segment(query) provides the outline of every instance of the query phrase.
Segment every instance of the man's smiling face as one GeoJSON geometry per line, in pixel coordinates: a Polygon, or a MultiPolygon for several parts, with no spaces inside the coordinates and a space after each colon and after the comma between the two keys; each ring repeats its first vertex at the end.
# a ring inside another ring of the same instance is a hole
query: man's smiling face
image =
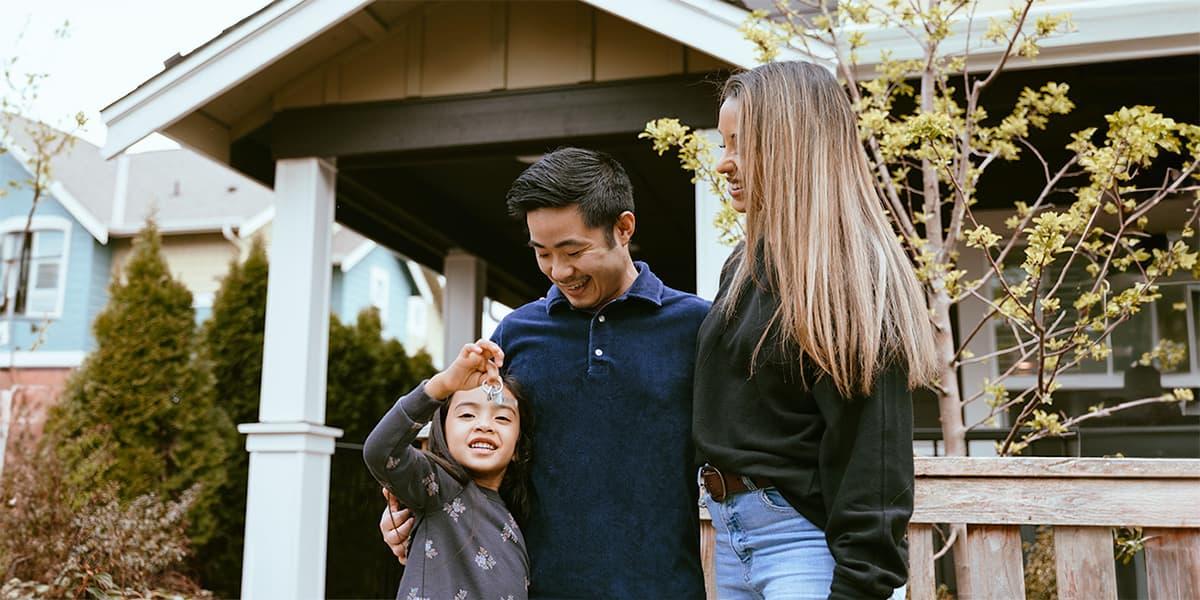
{"type": "MultiPolygon", "coordinates": [[[[633,232],[634,218],[631,212],[623,213],[609,236],[603,227],[588,228],[576,204],[568,206],[540,208],[526,213],[526,220],[530,235],[529,245],[534,249],[539,268],[563,294],[574,308],[581,309],[597,309],[622,294],[632,282],[630,275],[631,262],[628,245],[633,232]]],[[[636,270],[631,277],[636,278],[636,270]]]]}

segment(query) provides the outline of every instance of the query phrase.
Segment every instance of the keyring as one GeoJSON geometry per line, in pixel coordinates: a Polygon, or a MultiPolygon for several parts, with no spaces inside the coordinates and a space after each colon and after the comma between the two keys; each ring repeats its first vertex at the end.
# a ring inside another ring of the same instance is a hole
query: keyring
{"type": "Polygon", "coordinates": [[[501,379],[497,379],[495,384],[485,382],[481,386],[489,401],[491,401],[498,405],[503,405],[504,401],[503,394],[503,382],[501,379]]]}

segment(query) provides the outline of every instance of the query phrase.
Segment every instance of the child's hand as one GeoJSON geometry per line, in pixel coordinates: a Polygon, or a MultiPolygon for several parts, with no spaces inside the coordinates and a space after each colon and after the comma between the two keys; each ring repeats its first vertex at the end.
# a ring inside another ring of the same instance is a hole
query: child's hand
{"type": "Polygon", "coordinates": [[[457,358],[444,370],[434,375],[425,385],[425,392],[429,397],[439,400],[444,400],[457,391],[476,388],[487,382],[495,382],[499,380],[499,368],[503,366],[504,354],[498,345],[485,338],[473,343],[464,345],[457,358]]]}

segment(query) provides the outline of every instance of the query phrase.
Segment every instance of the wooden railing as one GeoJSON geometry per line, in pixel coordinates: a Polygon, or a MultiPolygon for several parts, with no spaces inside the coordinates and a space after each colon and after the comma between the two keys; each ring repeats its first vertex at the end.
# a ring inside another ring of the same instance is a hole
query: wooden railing
{"type": "MultiPolygon", "coordinates": [[[[1051,525],[1054,529],[1057,587],[1060,600],[1117,599],[1112,528],[1117,527],[1144,527],[1147,590],[1150,600],[1200,599],[1200,460],[1053,458],[916,458],[915,512],[909,529],[910,555],[910,599],[931,600],[935,597],[933,525],[955,523],[967,524],[965,543],[970,561],[972,590],[959,589],[958,599],[1025,599],[1020,525],[1051,525]]],[[[702,522],[702,552],[709,598],[717,598],[713,584],[713,535],[710,523],[702,522]]]]}

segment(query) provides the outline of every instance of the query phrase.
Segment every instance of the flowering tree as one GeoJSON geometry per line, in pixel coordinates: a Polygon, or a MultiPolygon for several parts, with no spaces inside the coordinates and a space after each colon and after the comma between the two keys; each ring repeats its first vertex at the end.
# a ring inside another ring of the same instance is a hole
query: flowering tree
{"type": "MultiPolygon", "coordinates": [[[[1012,412],[1009,435],[996,446],[1001,455],[1015,454],[1037,439],[1064,434],[1080,422],[1151,402],[1191,400],[1187,389],[1069,416],[1050,409],[1061,376],[1089,360],[1106,360],[1112,331],[1160,296],[1157,283],[1181,270],[1198,270],[1197,255],[1185,240],[1194,236],[1198,198],[1192,197],[1179,239],[1164,249],[1142,249],[1153,210],[1198,189],[1196,174],[1200,127],[1166,118],[1148,106],[1127,107],[1107,116],[1107,131],[1100,137],[1095,127],[1076,132],[1066,146],[1073,155],[1061,165],[1051,165],[1029,141],[1030,133],[1074,108],[1066,84],[1052,82],[1020,93],[1011,113],[995,120],[981,106],[980,97],[1013,56],[1036,58],[1040,40],[1072,28],[1068,15],[1048,15],[1029,22],[1030,0],[1013,7],[1007,20],[991,20],[981,40],[972,41],[974,1],[931,1],[922,7],[891,0],[884,2],[813,3],[806,12],[783,2],[776,17],[755,11],[741,30],[758,47],[761,61],[773,60],[785,43],[817,61],[831,58],[859,117],[859,132],[873,170],[877,191],[925,286],[943,369],[935,385],[947,455],[966,455],[966,431],[1012,412]],[[1001,234],[981,222],[974,209],[980,177],[995,161],[1039,160],[1045,183],[1035,196],[1017,203],[1001,234]],[[922,58],[895,61],[885,50],[872,78],[861,77],[858,56],[872,28],[899,28],[921,45],[922,58]],[[960,367],[1003,357],[1012,366],[971,396],[963,397],[957,377],[960,367]],[[949,308],[968,298],[986,304],[986,315],[955,344],[949,308]],[[1001,318],[1012,343],[983,357],[966,350],[978,334],[1001,318]],[[968,68],[970,52],[997,45],[1003,52],[993,66],[980,74],[968,68]],[[1021,365],[1036,374],[1036,384],[1014,394],[1006,381],[1021,365]],[[965,247],[986,257],[986,272],[972,274],[958,264],[965,247]],[[990,404],[990,415],[978,423],[964,423],[963,406],[979,400],[990,404]],[[1164,178],[1153,180],[1150,171],[1166,154],[1176,159],[1164,178]],[[1081,267],[1090,276],[1090,286],[1081,290],[1067,279],[1081,267]],[[955,30],[965,31],[965,43],[951,47],[945,43],[955,30]],[[910,112],[897,109],[904,97],[912,98],[910,112]]],[[[676,147],[684,167],[724,198],[724,180],[715,172],[711,144],[676,119],[650,121],[643,134],[660,154],[676,147]]],[[[1187,356],[1179,344],[1167,341],[1142,357],[1140,363],[1172,367],[1187,356]]],[[[727,203],[716,223],[726,241],[741,239],[741,223],[727,203]]]]}
{"type": "MultiPolygon", "coordinates": [[[[1093,361],[1109,359],[1113,331],[1161,296],[1159,284],[1180,272],[1200,277],[1200,264],[1188,241],[1194,237],[1198,211],[1197,161],[1200,156],[1200,127],[1167,118],[1149,106],[1129,106],[1107,116],[1105,132],[1093,126],[1073,134],[1064,146],[1071,155],[1061,164],[1051,164],[1030,141],[1030,133],[1074,109],[1067,84],[1051,82],[1021,91],[1009,113],[998,118],[984,110],[980,99],[1014,56],[1034,60],[1044,39],[1074,29],[1068,14],[1031,17],[1034,0],[1019,1],[1004,18],[990,20],[984,29],[974,18],[977,2],[962,0],[913,2],[852,0],[839,2],[779,3],[775,16],[755,11],[740,30],[758,49],[761,62],[774,60],[785,45],[837,71],[857,114],[860,137],[874,174],[876,190],[925,287],[942,372],[935,386],[946,455],[967,455],[967,430],[1007,417],[1007,435],[996,445],[999,455],[1015,455],[1037,439],[1065,435],[1085,421],[1148,403],[1190,401],[1192,392],[1183,388],[1073,415],[1052,406],[1062,377],[1093,361]],[[981,176],[997,161],[1037,160],[1045,177],[1038,192],[1013,204],[1013,215],[995,232],[974,208],[981,176]],[[886,50],[868,77],[858,63],[873,30],[902,31],[920,50],[914,59],[896,59],[886,50]],[[1182,237],[1163,248],[1143,249],[1150,222],[1168,205],[1183,202],[1185,217],[1174,222],[1182,237]],[[964,366],[986,361],[1010,365],[966,397],[957,377],[964,366]],[[984,304],[984,316],[954,339],[950,307],[967,299],[984,304]],[[1003,345],[981,357],[966,349],[981,332],[994,326],[1003,345]],[[986,417],[975,423],[964,422],[964,407],[973,402],[987,402],[986,417]],[[987,266],[980,274],[959,266],[963,254],[979,252],[987,266]],[[1015,386],[1010,379],[1015,374],[1031,375],[1032,386],[1015,386]],[[985,69],[970,54],[992,53],[985,69]]],[[[724,182],[716,171],[709,141],[672,118],[649,122],[643,134],[660,154],[677,148],[682,165],[724,198],[724,182]]],[[[1171,368],[1186,358],[1186,346],[1165,340],[1141,357],[1140,364],[1171,368]]],[[[715,223],[727,242],[741,238],[738,217],[727,204],[715,223]]],[[[958,560],[960,585],[970,578],[958,560]]]]}

